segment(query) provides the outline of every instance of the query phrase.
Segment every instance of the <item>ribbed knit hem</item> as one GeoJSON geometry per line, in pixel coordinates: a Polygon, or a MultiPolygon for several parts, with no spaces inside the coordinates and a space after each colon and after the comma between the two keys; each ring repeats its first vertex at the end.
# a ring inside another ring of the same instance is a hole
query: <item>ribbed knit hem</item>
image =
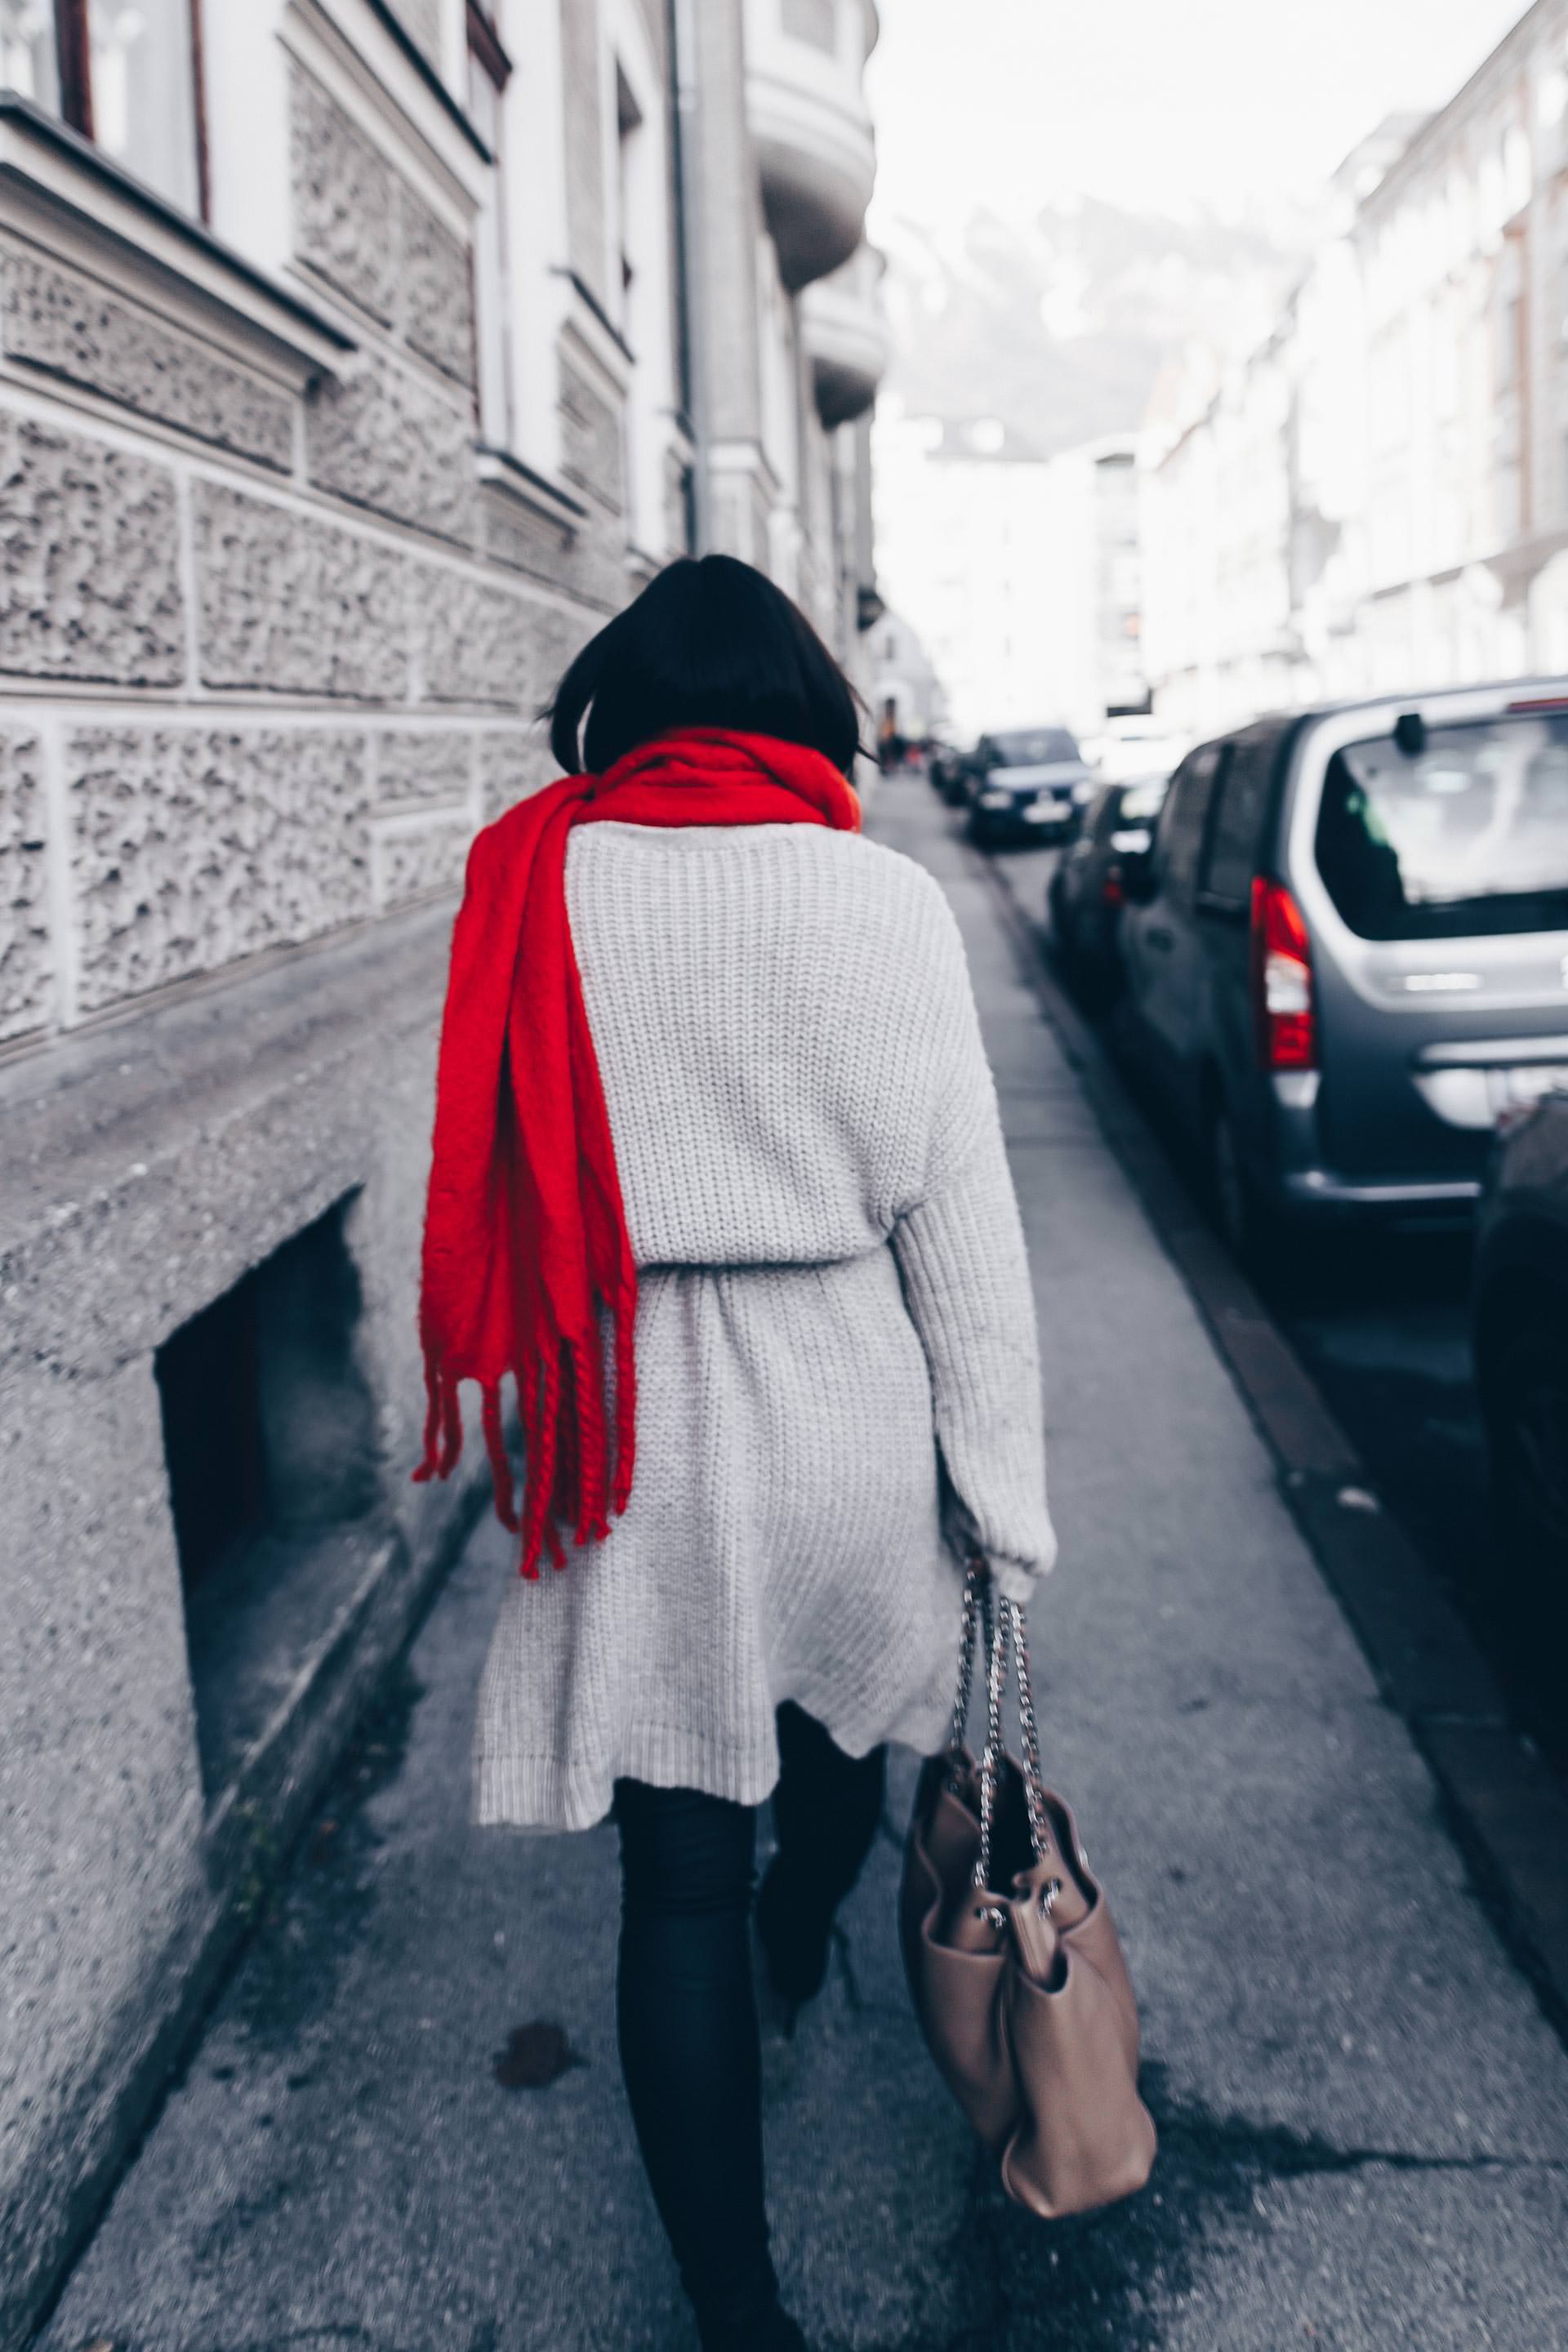
{"type": "Polygon", "coordinates": [[[593,1827],[608,1816],[616,1778],[629,1778],[659,1788],[688,1788],[744,1804],[758,1804],[769,1795],[778,1777],[777,1749],[771,1734],[765,1746],[741,1748],[700,1738],[683,1727],[645,1727],[621,1744],[612,1767],[602,1771],[550,1757],[476,1754],[474,1768],[474,1819],[478,1826],[516,1826],[573,1831],[593,1827]]]}
{"type": "MultiPolygon", "coordinates": [[[[627,1737],[609,1770],[601,1770],[543,1755],[474,1754],[473,1817],[476,1826],[570,1832],[590,1829],[608,1817],[616,1778],[628,1778],[659,1788],[687,1788],[746,1805],[761,1804],[771,1794],[779,1776],[775,1738],[744,1748],[702,1738],[685,1727],[654,1726],[627,1737]]],[[[857,1759],[883,1743],[904,1745],[921,1756],[937,1751],[946,1735],[952,1694],[945,1680],[940,1687],[910,1695],[893,1724],[876,1723],[860,1712],[847,1716],[835,1706],[829,1687],[806,1683],[783,1694],[815,1717],[845,1754],[857,1759]]]]}

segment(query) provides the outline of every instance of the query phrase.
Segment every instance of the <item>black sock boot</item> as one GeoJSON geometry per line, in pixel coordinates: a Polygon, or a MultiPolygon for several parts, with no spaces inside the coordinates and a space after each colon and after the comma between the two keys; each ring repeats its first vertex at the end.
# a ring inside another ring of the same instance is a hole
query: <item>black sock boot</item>
{"type": "Polygon", "coordinates": [[[756,1931],[773,1990],[792,2011],[804,2005],[820,1991],[826,1979],[833,1915],[804,1904],[789,1886],[788,1874],[776,1855],[764,1875],[756,1900],[756,1931]]]}
{"type": "Polygon", "coordinates": [[[700,2338],[703,2352],[811,2352],[807,2341],[797,2324],[775,2303],[766,2315],[749,2321],[704,2325],[700,2321],[700,2338]]]}

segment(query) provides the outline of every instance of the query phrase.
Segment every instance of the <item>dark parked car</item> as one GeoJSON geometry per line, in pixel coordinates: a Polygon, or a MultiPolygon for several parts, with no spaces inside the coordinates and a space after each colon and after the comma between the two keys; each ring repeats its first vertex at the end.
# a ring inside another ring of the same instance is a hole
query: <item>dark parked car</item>
{"type": "Polygon", "coordinates": [[[969,836],[982,846],[1023,840],[1044,841],[1059,837],[1071,828],[1093,790],[1093,778],[1071,733],[1059,726],[995,731],[981,737],[971,761],[969,836]]]}
{"type": "Polygon", "coordinates": [[[1168,777],[1161,776],[1138,782],[1103,785],[1085,811],[1079,834],[1052,875],[1047,898],[1053,934],[1067,977],[1086,995],[1103,999],[1114,993],[1121,978],[1119,934],[1126,860],[1150,851],[1152,827],[1168,787],[1168,777]]]}
{"type": "Polygon", "coordinates": [[[962,805],[967,798],[969,782],[968,755],[952,744],[940,743],[932,745],[928,761],[928,772],[931,782],[942,799],[950,805],[962,805]]]}
{"type": "Polygon", "coordinates": [[[1120,940],[1135,1034],[1203,1140],[1221,1221],[1242,1247],[1262,1247],[1280,1221],[1469,1216],[1499,1115],[1568,1074],[1568,680],[1431,693],[1268,719],[1193,751],[1176,770],[1147,857],[1129,861],[1120,940]]]}
{"type": "Polygon", "coordinates": [[[1559,1630],[1568,1626],[1568,1092],[1552,1092],[1514,1118],[1496,1148],[1481,1200],[1474,1276],[1473,1325],[1477,1382],[1488,1436],[1496,1499],[1511,1563],[1526,1576],[1555,1579],[1555,1588],[1539,1595],[1552,1606],[1559,1630]]]}

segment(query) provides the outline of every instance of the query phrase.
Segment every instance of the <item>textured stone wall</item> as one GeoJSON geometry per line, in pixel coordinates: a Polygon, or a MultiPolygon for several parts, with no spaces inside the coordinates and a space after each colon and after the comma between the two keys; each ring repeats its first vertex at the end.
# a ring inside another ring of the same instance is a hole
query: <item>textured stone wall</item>
{"type": "Polygon", "coordinates": [[[392,163],[307,72],[290,65],[290,142],[295,249],[302,261],[415,352],[457,380],[470,384],[475,363],[470,262],[468,249],[418,197],[392,163]]]}
{"type": "Polygon", "coordinates": [[[53,960],[47,921],[43,793],[40,772],[40,747],[36,734],[0,732],[0,1042],[44,1027],[48,1018],[53,960]]]}
{"type": "Polygon", "coordinates": [[[174,425],[196,438],[286,472],[292,457],[293,407],[287,394],[263,378],[242,369],[136,304],[118,298],[89,277],[19,249],[0,246],[0,327],[6,356],[117,401],[134,412],[174,425]]]}
{"type": "Polygon", "coordinates": [[[350,500],[461,544],[471,545],[477,531],[477,488],[472,458],[473,422],[468,408],[414,372],[377,354],[366,354],[347,380],[325,383],[313,396],[307,412],[307,464],[313,482],[350,500]]]}
{"type": "Polygon", "coordinates": [[[201,677],[206,687],[247,687],[270,692],[401,699],[407,685],[405,559],[377,541],[228,486],[205,481],[196,486],[195,522],[201,677]]]}
{"type": "Polygon", "coordinates": [[[473,381],[475,360],[470,261],[468,248],[405,187],[400,191],[400,319],[410,347],[463,383],[473,381]]]}
{"type": "Polygon", "coordinates": [[[619,512],[623,504],[624,460],[619,414],[563,353],[560,362],[560,412],[562,423],[562,470],[567,479],[606,507],[619,512]]]}
{"type": "Polygon", "coordinates": [[[293,192],[295,247],[300,257],[331,284],[384,323],[391,324],[397,303],[400,259],[395,227],[397,178],[389,161],[308,73],[291,64],[289,77],[291,184],[293,192]]]}
{"type": "Polygon", "coordinates": [[[168,467],[29,418],[0,415],[0,670],[31,677],[144,685],[174,684],[184,672],[175,483],[168,467]]]}
{"type": "Polygon", "coordinates": [[[303,942],[371,911],[366,740],[362,731],[342,729],[119,726],[74,730],[66,745],[71,818],[71,877],[78,920],[79,1003],[87,1012],[270,948],[303,942]]]}
{"type": "Polygon", "coordinates": [[[416,827],[378,828],[374,844],[374,895],[378,909],[385,911],[428,898],[456,892],[460,887],[474,830],[466,810],[433,814],[416,827]]]}
{"type": "Polygon", "coordinates": [[[412,595],[416,670],[421,699],[437,703],[489,704],[510,709],[524,708],[533,694],[541,614],[508,589],[464,573],[439,572],[421,566],[412,595]]]}
{"type": "Polygon", "coordinates": [[[486,824],[548,781],[557,772],[542,727],[489,730],[479,738],[483,820],[486,824]]]}
{"type": "Polygon", "coordinates": [[[376,799],[378,805],[439,802],[466,803],[472,790],[474,739],[471,733],[426,729],[394,729],[377,733],[374,745],[376,799]]]}

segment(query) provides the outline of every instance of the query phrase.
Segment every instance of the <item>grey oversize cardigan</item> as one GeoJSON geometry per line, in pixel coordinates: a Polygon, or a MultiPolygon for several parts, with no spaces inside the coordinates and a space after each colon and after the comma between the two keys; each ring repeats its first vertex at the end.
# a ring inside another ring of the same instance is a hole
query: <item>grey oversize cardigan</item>
{"type": "Polygon", "coordinates": [[[619,1775],[756,1802],[776,1779],[775,1706],[795,1698],[852,1755],[890,1738],[926,1750],[940,1745],[954,1680],[961,1585],[956,1548],[978,1541],[1003,1587],[1022,1599],[1056,1552],[1046,1505],[1037,1343],[1023,1235],[961,941],[942,890],[921,867],[865,838],[802,824],[668,831],[604,823],[574,833],[566,870],[569,915],[607,1102],[639,1282],[637,1463],[629,1507],[606,1540],[507,1589],[483,1675],[475,1739],[475,1808],[480,1822],[582,1828],[604,1817],[619,1775]]]}

